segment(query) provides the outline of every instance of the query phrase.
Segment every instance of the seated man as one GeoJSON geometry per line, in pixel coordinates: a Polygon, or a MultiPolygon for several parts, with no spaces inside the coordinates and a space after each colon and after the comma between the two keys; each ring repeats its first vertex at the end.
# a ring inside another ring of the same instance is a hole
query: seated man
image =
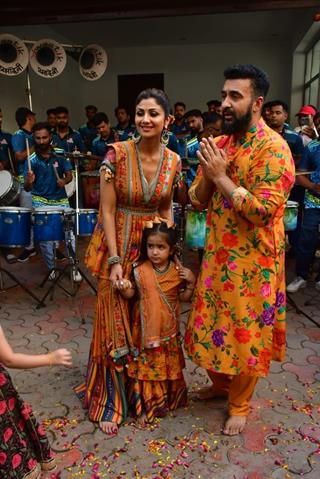
{"type": "MultiPolygon", "coordinates": [[[[72,167],[70,161],[63,157],[57,156],[54,150],[51,146],[51,129],[49,123],[36,123],[33,128],[34,142],[34,146],[35,150],[30,157],[30,161],[31,171],[27,161],[24,166],[24,187],[26,191],[31,191],[33,208],[45,207],[49,209],[54,207],[54,209],[69,208],[69,203],[65,189],[65,185],[72,180],[72,167]]],[[[41,251],[49,271],[51,271],[49,278],[51,280],[55,279],[54,265],[55,254],[54,249],[56,246],[54,241],[41,241],[40,244],[41,251]]],[[[73,279],[77,282],[82,280],[80,273],[74,268],[73,275],[73,279]]],[[[72,240],[73,252],[75,249],[75,238],[72,234],[72,240]]]]}

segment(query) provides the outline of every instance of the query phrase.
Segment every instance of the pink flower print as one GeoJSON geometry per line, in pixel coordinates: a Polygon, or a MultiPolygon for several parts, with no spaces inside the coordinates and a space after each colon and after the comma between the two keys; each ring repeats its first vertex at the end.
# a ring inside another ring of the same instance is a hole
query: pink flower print
{"type": "Polygon", "coordinates": [[[199,315],[195,317],[195,323],[194,321],[195,327],[195,328],[199,329],[204,323],[203,318],[199,315]]]}
{"type": "Polygon", "coordinates": [[[210,277],[207,277],[204,281],[205,286],[208,288],[212,288],[212,277],[208,276],[210,277]]]}
{"type": "Polygon", "coordinates": [[[235,271],[237,268],[237,264],[234,262],[230,261],[229,263],[228,261],[228,266],[231,271],[235,271]]]}
{"type": "Polygon", "coordinates": [[[260,293],[262,297],[266,298],[270,296],[271,294],[271,287],[270,283],[266,283],[268,282],[264,283],[260,290],[260,293]]]}
{"type": "Polygon", "coordinates": [[[249,367],[254,367],[257,363],[257,359],[255,357],[251,356],[250,358],[249,356],[247,363],[249,367]]]}

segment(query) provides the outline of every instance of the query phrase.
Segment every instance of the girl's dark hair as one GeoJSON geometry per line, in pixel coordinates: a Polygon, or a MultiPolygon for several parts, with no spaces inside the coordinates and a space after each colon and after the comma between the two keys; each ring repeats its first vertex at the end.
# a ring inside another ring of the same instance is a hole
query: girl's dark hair
{"type": "MultiPolygon", "coordinates": [[[[172,227],[168,227],[167,223],[162,222],[160,223],[154,223],[151,228],[145,228],[143,232],[141,247],[140,256],[140,260],[144,261],[148,259],[147,250],[147,242],[149,237],[158,233],[166,235],[166,240],[170,247],[173,251],[177,242],[177,235],[176,230],[172,227]]],[[[174,256],[174,253],[171,255],[174,256]]]]}
{"type": "Polygon", "coordinates": [[[165,92],[159,89],[154,88],[150,88],[150,89],[143,90],[136,98],[135,107],[143,100],[151,98],[153,98],[157,103],[164,111],[166,117],[169,116],[170,112],[170,104],[169,99],[165,92]]]}

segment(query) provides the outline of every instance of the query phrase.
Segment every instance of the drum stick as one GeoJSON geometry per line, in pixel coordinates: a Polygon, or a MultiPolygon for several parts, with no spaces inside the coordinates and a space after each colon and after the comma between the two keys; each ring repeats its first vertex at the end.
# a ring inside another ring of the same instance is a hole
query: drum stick
{"type": "Polygon", "coordinates": [[[300,172],[296,172],[296,176],[307,175],[309,175],[315,172],[316,171],[302,171],[300,172]]]}
{"type": "Polygon", "coordinates": [[[8,155],[10,164],[12,171],[12,172],[15,176],[15,170],[14,165],[12,159],[12,157],[11,152],[9,147],[8,149],[8,155]]]}
{"type": "Polygon", "coordinates": [[[54,164],[53,162],[53,167],[56,178],[59,182],[60,178],[57,170],[58,164],[56,161],[54,164]]]}
{"type": "Polygon", "coordinates": [[[29,172],[32,171],[31,168],[30,154],[29,143],[28,138],[26,138],[26,146],[27,154],[28,168],[29,172]]]}

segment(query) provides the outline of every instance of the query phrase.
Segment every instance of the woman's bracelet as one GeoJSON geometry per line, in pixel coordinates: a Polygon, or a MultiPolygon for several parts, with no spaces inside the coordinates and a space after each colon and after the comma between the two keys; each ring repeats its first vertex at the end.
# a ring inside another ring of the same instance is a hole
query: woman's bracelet
{"type": "Polygon", "coordinates": [[[107,260],[107,264],[111,266],[112,265],[116,264],[120,264],[121,262],[121,257],[117,255],[113,256],[110,256],[107,260]]]}

